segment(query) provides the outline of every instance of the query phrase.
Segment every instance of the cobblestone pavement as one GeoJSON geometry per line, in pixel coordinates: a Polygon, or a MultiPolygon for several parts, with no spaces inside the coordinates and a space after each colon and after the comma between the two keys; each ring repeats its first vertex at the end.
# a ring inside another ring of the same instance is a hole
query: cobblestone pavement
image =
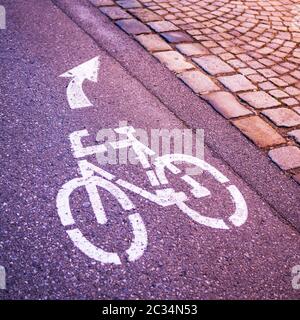
{"type": "Polygon", "coordinates": [[[283,170],[300,183],[300,39],[300,0],[242,0],[238,1],[226,0],[123,0],[119,1],[105,0],[89,0],[126,32],[131,35],[154,56],[172,71],[197,94],[210,103],[213,108],[226,118],[259,147],[266,151],[271,159],[283,170]]]}

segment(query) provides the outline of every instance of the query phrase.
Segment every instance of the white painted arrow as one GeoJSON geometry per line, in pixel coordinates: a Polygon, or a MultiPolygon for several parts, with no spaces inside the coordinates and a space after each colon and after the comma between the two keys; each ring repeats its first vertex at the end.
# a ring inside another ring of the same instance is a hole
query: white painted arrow
{"type": "Polygon", "coordinates": [[[86,96],[84,92],[82,87],[85,80],[94,81],[92,82],[97,82],[99,65],[100,65],[99,56],[98,56],[60,75],[60,77],[72,78],[67,88],[67,97],[70,108],[73,109],[88,107],[93,105],[86,96]]]}

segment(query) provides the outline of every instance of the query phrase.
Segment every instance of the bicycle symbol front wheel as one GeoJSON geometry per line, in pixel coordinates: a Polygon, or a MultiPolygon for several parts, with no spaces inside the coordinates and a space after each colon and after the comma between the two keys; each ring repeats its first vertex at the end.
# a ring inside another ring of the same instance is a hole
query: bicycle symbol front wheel
{"type": "MultiPolygon", "coordinates": [[[[189,155],[181,154],[167,154],[156,159],[155,164],[157,176],[162,184],[168,184],[169,182],[166,176],[166,168],[174,174],[178,174],[182,171],[172,163],[176,162],[187,163],[187,164],[196,166],[203,171],[207,172],[219,183],[225,186],[235,207],[234,211],[228,218],[229,223],[236,227],[243,225],[246,221],[248,216],[248,211],[246,202],[243,196],[237,187],[229,182],[229,179],[218,170],[206,162],[198,158],[189,155]]],[[[205,216],[199,212],[191,208],[185,203],[187,201],[178,201],[176,204],[179,208],[191,218],[198,223],[210,227],[220,229],[229,229],[228,223],[225,222],[224,219],[205,216]]],[[[186,174],[180,178],[192,187],[191,193],[198,198],[208,195],[210,192],[190,176],[186,174]]]]}

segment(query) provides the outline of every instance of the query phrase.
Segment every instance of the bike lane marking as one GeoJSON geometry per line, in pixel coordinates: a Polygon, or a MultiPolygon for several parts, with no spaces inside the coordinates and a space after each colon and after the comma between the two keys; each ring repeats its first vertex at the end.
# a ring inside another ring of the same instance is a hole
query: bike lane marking
{"type": "Polygon", "coordinates": [[[60,77],[70,78],[72,79],[69,84],[67,88],[67,97],[70,108],[73,109],[83,108],[93,106],[93,105],[90,101],[86,96],[83,90],[83,81],[88,80],[93,82],[97,82],[98,76],[98,70],[100,65],[99,56],[93,58],[66,72],[60,75],[60,77]]]}
{"type": "MultiPolygon", "coordinates": [[[[182,192],[176,192],[172,187],[158,190],[153,194],[122,179],[113,182],[116,177],[85,160],[79,160],[78,163],[82,177],[77,177],[65,183],[58,192],[57,199],[57,209],[63,226],[69,226],[75,224],[70,205],[70,197],[75,190],[80,187],[86,188],[98,224],[106,224],[108,219],[99,194],[98,187],[103,188],[114,196],[126,212],[136,208],[124,191],[120,189],[118,185],[163,207],[175,205],[195,221],[212,228],[223,229],[229,229],[224,220],[208,217],[188,207],[184,202],[190,199],[182,192]]],[[[203,160],[184,154],[168,154],[156,159],[155,163],[156,171],[151,171],[152,175],[147,175],[153,185],[153,174],[159,185],[169,184],[165,173],[166,167],[174,174],[178,174],[182,171],[171,163],[175,161],[184,161],[210,173],[220,184],[229,183],[228,178],[215,168],[203,160]]],[[[76,247],[89,257],[102,263],[122,264],[118,254],[105,251],[95,246],[85,238],[79,228],[66,231],[76,247]]],[[[131,245],[126,251],[129,261],[134,261],[140,258],[146,249],[148,243],[147,230],[139,213],[135,213],[128,216],[134,235],[131,245]]],[[[156,154],[132,135],[136,130],[132,127],[120,127],[113,130],[127,135],[126,139],[109,143],[115,148],[132,148],[144,169],[149,169],[150,165],[146,156],[156,154]]],[[[85,130],[72,132],[69,137],[74,158],[82,158],[86,156],[104,152],[108,149],[105,145],[83,146],[81,138],[89,136],[89,132],[85,130]]],[[[247,205],[241,193],[234,185],[226,186],[236,207],[235,211],[228,220],[238,227],[246,222],[248,215],[247,205]]],[[[186,174],[182,179],[192,187],[191,193],[200,198],[211,195],[209,191],[186,174]]]]}
{"type": "Polygon", "coordinates": [[[78,228],[76,228],[71,230],[67,230],[67,233],[73,242],[75,246],[79,249],[90,258],[103,263],[110,263],[118,265],[122,264],[121,263],[121,261],[117,253],[107,252],[102,249],[97,247],[94,245],[88,240],[86,238],[81,232],[78,228]]]}

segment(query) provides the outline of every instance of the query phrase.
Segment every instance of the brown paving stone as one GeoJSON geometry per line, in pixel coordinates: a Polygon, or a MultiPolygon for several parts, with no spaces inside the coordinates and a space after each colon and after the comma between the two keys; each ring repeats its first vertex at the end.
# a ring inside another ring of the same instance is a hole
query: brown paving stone
{"type": "Polygon", "coordinates": [[[281,169],[286,170],[294,169],[300,167],[300,150],[298,147],[294,146],[285,146],[287,147],[283,147],[277,148],[272,150],[268,153],[273,162],[275,162],[281,169]]]}
{"type": "Polygon", "coordinates": [[[149,34],[143,35],[145,34],[137,36],[136,37],[136,38],[147,50],[151,52],[162,51],[172,50],[172,49],[162,38],[155,34],[149,34]]]}
{"type": "Polygon", "coordinates": [[[263,90],[272,90],[277,88],[274,84],[268,81],[267,82],[259,83],[258,86],[263,90]]]}
{"type": "Polygon", "coordinates": [[[289,94],[289,95],[294,96],[300,95],[300,90],[294,87],[288,87],[283,90],[289,94]]]}
{"type": "Polygon", "coordinates": [[[244,116],[253,114],[252,112],[245,107],[240,103],[237,100],[231,93],[223,91],[218,91],[220,92],[215,92],[202,96],[202,98],[203,98],[209,102],[213,107],[227,119],[229,119],[244,116]]]}
{"type": "Polygon", "coordinates": [[[219,90],[219,87],[206,75],[199,71],[186,71],[177,76],[186,83],[195,93],[204,94],[208,93],[209,92],[219,90]]]}
{"type": "Polygon", "coordinates": [[[256,88],[247,78],[242,75],[238,74],[235,75],[218,77],[218,79],[224,86],[230,90],[230,91],[235,92],[250,90],[256,89],[256,88]]]}
{"type": "Polygon", "coordinates": [[[148,27],[139,21],[135,19],[126,19],[124,20],[118,20],[116,23],[119,27],[129,34],[137,35],[139,34],[146,33],[150,33],[151,31],[148,27]]]}
{"type": "Polygon", "coordinates": [[[246,76],[248,75],[255,74],[256,74],[256,71],[254,69],[248,68],[240,68],[239,71],[240,73],[246,76]]]}
{"type": "Polygon", "coordinates": [[[276,77],[277,75],[277,73],[276,73],[270,69],[262,68],[264,69],[260,69],[257,71],[263,75],[263,76],[267,78],[276,77]]]}
{"type": "Polygon", "coordinates": [[[256,61],[250,61],[248,62],[247,62],[250,67],[254,69],[259,69],[264,67],[265,66],[260,63],[256,61]]]}
{"type": "Polygon", "coordinates": [[[300,129],[296,129],[296,130],[291,131],[288,133],[288,137],[289,136],[294,138],[296,142],[300,144],[300,129]]]}
{"type": "Polygon", "coordinates": [[[221,54],[220,57],[221,59],[227,61],[235,57],[235,56],[230,53],[223,53],[225,54],[221,54]]]}
{"type": "Polygon", "coordinates": [[[154,9],[154,8],[149,6],[149,9],[154,10],[155,10],[156,13],[162,16],[168,14],[168,11],[166,10],[160,10],[159,11],[160,7],[156,7],[156,9],[154,9]]]}
{"type": "Polygon", "coordinates": [[[295,175],[294,174],[293,178],[299,185],[300,183],[300,173],[295,175]]]}
{"type": "Polygon", "coordinates": [[[279,134],[267,123],[258,116],[251,116],[243,119],[233,120],[233,124],[240,129],[243,134],[245,135],[258,146],[263,148],[268,147],[274,146],[285,143],[284,138],[279,134]]]}
{"type": "Polygon", "coordinates": [[[294,107],[293,110],[300,114],[300,107],[294,107]]]}
{"type": "Polygon", "coordinates": [[[142,6],[138,1],[134,0],[119,0],[121,1],[116,1],[117,4],[121,6],[121,7],[125,9],[136,8],[142,7],[142,6]]]}
{"type": "Polygon", "coordinates": [[[193,59],[194,63],[195,62],[203,69],[208,73],[212,75],[215,75],[225,73],[233,72],[235,70],[234,69],[222,60],[216,56],[210,55],[206,56],[194,58],[193,59]]]}
{"type": "Polygon", "coordinates": [[[89,0],[92,4],[98,7],[101,6],[107,6],[114,5],[114,2],[111,0],[89,0]]]}
{"type": "Polygon", "coordinates": [[[284,74],[288,72],[289,70],[279,65],[276,65],[272,67],[272,70],[280,74],[284,74]]]}
{"type": "Polygon", "coordinates": [[[262,111],[262,114],[269,118],[275,124],[280,127],[292,127],[300,124],[300,115],[287,108],[277,108],[275,109],[271,109],[262,111]]]}
{"type": "Polygon", "coordinates": [[[245,62],[250,61],[253,59],[248,55],[246,54],[240,54],[236,56],[240,59],[240,60],[245,62]]]}
{"type": "Polygon", "coordinates": [[[154,56],[159,59],[159,61],[166,65],[169,70],[179,73],[187,70],[194,69],[194,66],[190,63],[185,60],[184,56],[183,56],[179,53],[175,51],[163,51],[165,52],[160,52],[154,53],[154,56]]]}
{"type": "Polygon", "coordinates": [[[281,76],[281,79],[290,85],[295,84],[299,82],[300,81],[296,79],[289,75],[283,75],[285,76],[281,76]]]}
{"type": "Polygon", "coordinates": [[[293,98],[286,98],[288,99],[283,99],[282,102],[283,103],[287,105],[288,106],[294,106],[300,103],[295,99],[293,98]]]}
{"type": "Polygon", "coordinates": [[[131,18],[131,16],[123,10],[118,7],[102,7],[100,8],[101,12],[102,12],[108,16],[112,19],[114,20],[121,19],[131,18]]]}
{"type": "Polygon", "coordinates": [[[271,96],[265,92],[263,91],[254,91],[256,92],[251,92],[241,93],[240,92],[239,97],[246,102],[251,106],[257,109],[263,109],[268,108],[275,107],[280,105],[280,102],[279,102],[271,96]]]}
{"type": "Polygon", "coordinates": [[[281,90],[272,90],[268,92],[270,93],[269,94],[278,99],[281,98],[285,98],[290,96],[285,92],[281,90]]]}
{"type": "Polygon", "coordinates": [[[294,71],[290,74],[293,76],[299,80],[300,80],[300,71],[296,70],[297,71],[294,71]]]}
{"type": "Polygon", "coordinates": [[[173,31],[175,32],[167,32],[161,33],[161,36],[170,43],[177,43],[186,42],[190,42],[193,40],[187,33],[178,31],[173,31]]]}
{"type": "Polygon", "coordinates": [[[209,53],[209,51],[199,43],[182,43],[184,44],[180,44],[176,45],[176,48],[183,54],[188,55],[186,56],[204,55],[209,53]]]}
{"type": "Polygon", "coordinates": [[[270,78],[269,80],[277,86],[282,87],[284,87],[288,85],[287,82],[284,81],[279,78],[270,78]]]}
{"type": "Polygon", "coordinates": [[[149,22],[161,20],[161,17],[158,15],[147,9],[143,8],[139,8],[137,9],[133,9],[129,10],[130,13],[142,21],[146,23],[149,22]]]}
{"type": "Polygon", "coordinates": [[[147,25],[151,27],[151,28],[157,32],[161,32],[176,31],[180,29],[172,23],[168,21],[156,21],[154,22],[149,22],[147,25]]]}
{"type": "Polygon", "coordinates": [[[256,84],[257,83],[265,82],[267,79],[262,76],[258,74],[254,74],[252,75],[248,75],[247,77],[251,82],[256,84]]]}

